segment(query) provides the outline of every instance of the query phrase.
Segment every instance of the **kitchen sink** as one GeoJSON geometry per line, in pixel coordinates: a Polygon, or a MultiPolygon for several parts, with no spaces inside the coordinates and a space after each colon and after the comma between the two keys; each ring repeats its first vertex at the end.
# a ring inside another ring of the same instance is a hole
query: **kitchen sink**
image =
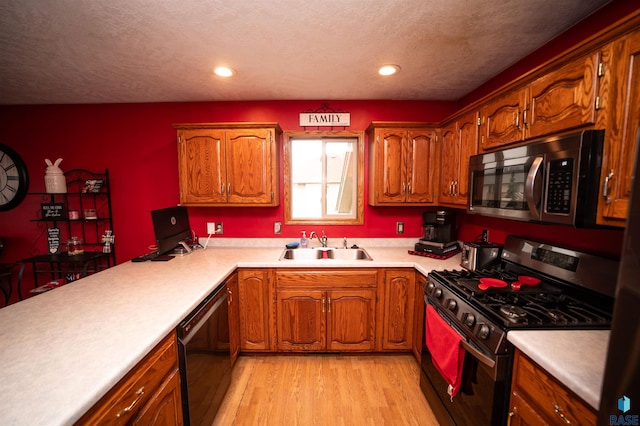
{"type": "Polygon", "coordinates": [[[332,259],[339,260],[373,260],[366,250],[361,248],[350,249],[336,248],[300,248],[296,249],[285,249],[281,255],[279,260],[328,260],[332,259]]]}

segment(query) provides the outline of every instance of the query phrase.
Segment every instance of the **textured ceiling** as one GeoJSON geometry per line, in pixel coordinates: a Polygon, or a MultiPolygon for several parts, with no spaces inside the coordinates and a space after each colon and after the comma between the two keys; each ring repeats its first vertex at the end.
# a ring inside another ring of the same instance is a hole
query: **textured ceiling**
{"type": "Polygon", "coordinates": [[[408,99],[457,100],[606,3],[602,0],[285,0],[107,0],[1,0],[0,5],[0,104],[101,103],[245,100],[334,99],[408,99]],[[212,74],[213,67],[226,64],[237,70],[237,77],[226,81],[212,74]],[[375,69],[385,63],[399,64],[402,72],[392,77],[379,77],[375,69]]]}

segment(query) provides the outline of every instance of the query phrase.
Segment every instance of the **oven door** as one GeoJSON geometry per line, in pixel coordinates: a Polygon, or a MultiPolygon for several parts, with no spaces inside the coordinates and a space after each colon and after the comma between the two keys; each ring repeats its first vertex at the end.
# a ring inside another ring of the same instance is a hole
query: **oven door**
{"type": "Polygon", "coordinates": [[[545,155],[529,155],[523,150],[523,156],[514,158],[503,158],[503,152],[498,152],[473,156],[470,160],[469,180],[470,188],[468,212],[526,221],[540,221],[543,192],[545,155]]]}
{"type": "MultiPolygon", "coordinates": [[[[458,394],[452,400],[447,391],[448,387],[447,383],[433,364],[432,357],[426,344],[425,332],[423,338],[420,386],[428,402],[441,425],[502,425],[506,423],[509,396],[510,380],[510,353],[489,358],[467,342],[465,353],[463,383],[458,394]]],[[[447,322],[452,322],[443,313],[436,309],[447,322]]],[[[425,331],[427,325],[425,315],[425,331]]]]}

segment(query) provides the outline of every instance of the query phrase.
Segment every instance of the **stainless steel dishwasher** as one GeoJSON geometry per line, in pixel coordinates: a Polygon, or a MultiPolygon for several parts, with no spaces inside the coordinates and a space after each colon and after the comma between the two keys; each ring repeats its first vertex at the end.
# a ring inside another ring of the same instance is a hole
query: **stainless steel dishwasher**
{"type": "Polygon", "coordinates": [[[211,425],[221,404],[230,383],[231,370],[229,336],[227,293],[227,287],[225,283],[214,291],[192,312],[177,327],[182,398],[185,425],[211,425]]]}

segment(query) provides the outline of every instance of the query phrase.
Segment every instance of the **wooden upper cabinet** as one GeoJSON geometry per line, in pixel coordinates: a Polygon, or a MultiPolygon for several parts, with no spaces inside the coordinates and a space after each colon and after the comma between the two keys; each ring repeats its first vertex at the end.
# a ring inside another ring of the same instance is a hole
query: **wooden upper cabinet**
{"type": "Polygon", "coordinates": [[[438,169],[437,165],[438,151],[436,129],[427,124],[421,127],[416,123],[373,122],[367,131],[369,143],[369,204],[374,206],[383,205],[427,205],[435,203],[435,195],[438,169]]]}
{"type": "Polygon", "coordinates": [[[598,104],[598,83],[600,63],[600,52],[595,52],[570,62],[537,78],[525,86],[511,90],[489,101],[481,107],[481,122],[480,145],[482,150],[491,150],[502,146],[532,138],[595,123],[598,104]]]}
{"type": "Polygon", "coordinates": [[[601,189],[598,216],[598,223],[605,225],[624,226],[628,214],[629,202],[633,181],[633,172],[638,130],[640,126],[640,65],[640,29],[612,42],[611,60],[604,76],[608,90],[602,107],[606,111],[605,142],[601,180],[601,189]]]}
{"type": "Polygon", "coordinates": [[[553,133],[567,129],[595,123],[598,74],[600,59],[600,53],[593,53],[587,56],[571,62],[555,71],[550,72],[535,80],[530,86],[528,103],[527,107],[523,112],[523,121],[525,129],[525,137],[530,138],[553,133]]]}
{"type": "Polygon", "coordinates": [[[488,150],[512,143],[524,140],[524,127],[522,124],[522,112],[526,107],[527,89],[522,89],[509,92],[491,100],[481,107],[481,120],[480,145],[483,150],[488,150]]]}
{"type": "Polygon", "coordinates": [[[478,114],[475,110],[459,117],[441,130],[442,158],[439,200],[439,204],[450,204],[464,206],[468,203],[469,185],[468,178],[469,158],[478,153],[478,114]]]}
{"type": "Polygon", "coordinates": [[[180,204],[190,206],[275,206],[279,204],[279,191],[278,180],[279,174],[277,144],[281,134],[279,126],[274,123],[218,123],[216,124],[181,124],[175,125],[178,132],[178,147],[180,194],[180,204]]]}

